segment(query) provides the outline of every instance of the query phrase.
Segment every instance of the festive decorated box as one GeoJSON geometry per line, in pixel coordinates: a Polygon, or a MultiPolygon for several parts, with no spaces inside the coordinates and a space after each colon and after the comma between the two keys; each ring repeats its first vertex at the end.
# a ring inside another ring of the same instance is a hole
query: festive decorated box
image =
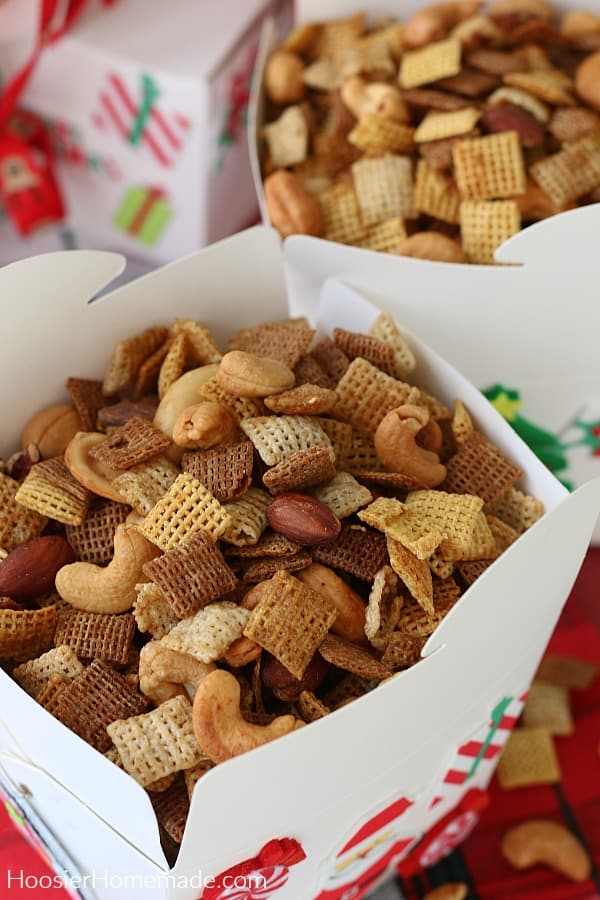
{"type": "MultiPolygon", "coordinates": [[[[4,673],[0,671],[0,778],[14,808],[23,819],[29,809],[39,828],[61,844],[61,865],[77,877],[83,896],[114,900],[154,897],[161,900],[338,900],[364,897],[397,861],[408,858],[425,865],[440,858],[476,825],[499,753],[516,721],[534,673],[582,561],[600,504],[600,480],[591,481],[570,495],[471,383],[417,336],[406,334],[418,361],[415,378],[446,402],[462,397],[478,425],[524,472],[522,488],[542,499],[547,513],[489,568],[462,597],[424,646],[422,661],[369,694],[309,726],[210,770],[196,785],[182,845],[174,867],[169,869],[147,793],[131,778],[54,719],[4,673]]],[[[0,454],[9,452],[24,422],[39,407],[63,399],[65,370],[96,378],[116,338],[176,315],[204,320],[222,343],[233,330],[290,313],[279,241],[273,231],[255,228],[141,278],[91,304],[88,300],[123,269],[120,257],[98,252],[56,253],[16,263],[0,271],[0,292],[14,301],[3,311],[5,383],[20,386],[2,397],[3,425],[0,454]]],[[[292,311],[305,314],[323,328],[367,329],[379,310],[346,285],[333,279],[324,285],[318,305],[295,293],[292,311]]],[[[445,299],[441,292],[426,314],[443,317],[445,299]]],[[[440,332],[436,344],[443,353],[452,335],[440,332]]],[[[488,348],[496,337],[492,327],[481,339],[488,348]]],[[[399,324],[404,325],[403,301],[395,309],[399,324]]],[[[406,299],[407,319],[414,319],[413,304],[406,299]]]]}
{"type": "Polygon", "coordinates": [[[245,121],[250,77],[255,58],[263,14],[284,15],[288,0],[226,0],[209,6],[189,0],[175,0],[167,5],[131,0],[102,4],[93,0],[64,37],[44,49],[20,103],[46,120],[56,157],[56,170],[70,225],[93,241],[160,263],[195,250],[253,222],[257,213],[245,137],[245,121]]]}

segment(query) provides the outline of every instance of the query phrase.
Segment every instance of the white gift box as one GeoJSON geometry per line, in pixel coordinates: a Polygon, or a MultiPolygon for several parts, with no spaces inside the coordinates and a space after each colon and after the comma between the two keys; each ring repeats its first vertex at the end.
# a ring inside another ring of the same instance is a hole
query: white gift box
{"type": "MultiPolygon", "coordinates": [[[[258,866],[246,894],[232,886],[210,895],[211,900],[240,897],[285,900],[333,900],[363,896],[426,832],[470,794],[485,788],[581,564],[600,505],[600,478],[569,494],[471,384],[415,335],[407,334],[419,364],[414,378],[448,402],[461,397],[484,433],[524,470],[521,487],[543,500],[547,513],[513,545],[469,589],[429,639],[418,664],[361,699],[295,733],[216,767],[197,783],[178,860],[169,871],[148,796],[137,783],[41,708],[1,671],[0,773],[21,791],[68,850],[100,900],[155,897],[164,900],[197,900],[212,878],[258,853],[271,839],[293,838],[307,855],[302,861],[258,866]]],[[[139,279],[91,304],[89,300],[123,269],[120,257],[100,252],[55,253],[18,262],[0,271],[0,295],[11,300],[3,309],[5,391],[2,400],[1,455],[13,450],[23,424],[40,407],[63,400],[66,376],[98,377],[117,338],[178,316],[203,320],[222,342],[232,330],[288,315],[283,262],[276,234],[258,227],[139,279]]],[[[318,311],[295,294],[294,313],[306,313],[323,328],[365,329],[378,310],[345,284],[334,280],[325,283],[318,311]]],[[[475,823],[476,815],[465,805],[460,820],[463,834],[475,823]]],[[[400,299],[395,309],[401,328],[405,323],[400,299]]],[[[445,350],[441,332],[437,348],[445,350]]]]}
{"type": "MultiPolygon", "coordinates": [[[[443,346],[445,355],[494,402],[562,481],[573,488],[600,474],[600,358],[596,342],[600,321],[595,272],[600,218],[600,203],[538,222],[512,237],[495,254],[500,266],[458,265],[395,256],[302,236],[289,238],[285,251],[290,273],[290,297],[293,305],[298,294],[304,304],[311,296],[314,309],[324,281],[331,275],[347,280],[383,309],[407,315],[406,325],[434,347],[443,346]]],[[[277,44],[278,22],[266,21],[253,82],[248,137],[255,183],[264,223],[269,223],[262,186],[259,159],[259,135],[263,120],[263,72],[269,54],[277,44]]],[[[355,13],[360,6],[352,0],[300,0],[295,6],[295,22],[317,21],[355,13]]],[[[393,13],[404,20],[424,3],[418,0],[389,3],[370,2],[367,12],[374,17],[393,13]]],[[[558,9],[581,8],[576,3],[565,0],[556,4],[558,9]]],[[[598,0],[587,0],[586,9],[599,9],[598,0]]],[[[600,524],[593,539],[600,544],[600,524]]]]}
{"type": "MultiPolygon", "coordinates": [[[[57,171],[67,205],[69,225],[98,244],[162,264],[252,224],[257,219],[257,206],[251,178],[245,133],[247,96],[263,15],[284,15],[290,0],[222,0],[218,3],[176,0],[166,4],[141,0],[126,0],[107,6],[93,1],[70,34],[45,50],[21,102],[47,121],[58,155],[57,171]]],[[[23,27],[33,22],[34,14],[20,19],[23,27]]],[[[19,22],[14,1],[11,20],[19,22]]]]}

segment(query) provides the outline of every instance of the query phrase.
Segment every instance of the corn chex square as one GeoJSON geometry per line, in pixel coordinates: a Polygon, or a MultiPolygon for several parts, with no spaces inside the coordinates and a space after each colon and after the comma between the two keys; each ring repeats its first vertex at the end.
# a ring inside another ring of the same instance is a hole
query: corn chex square
{"type": "Polygon", "coordinates": [[[362,117],[348,136],[348,141],[369,156],[378,156],[387,153],[410,153],[414,148],[414,139],[415,129],[410,126],[396,122],[374,113],[370,113],[362,117]]]}
{"type": "Polygon", "coordinates": [[[442,173],[436,171],[430,167],[426,160],[420,160],[417,165],[415,191],[415,204],[417,211],[452,224],[457,224],[459,220],[460,197],[454,183],[442,173]]]}
{"type": "Polygon", "coordinates": [[[422,49],[405,52],[402,57],[399,74],[399,80],[402,88],[407,89],[413,88],[458,74],[461,67],[462,46],[459,40],[452,38],[432,43],[422,49]]]}
{"type": "Polygon", "coordinates": [[[520,231],[521,225],[520,211],[517,203],[511,200],[497,201],[462,201],[459,211],[462,247],[473,264],[493,264],[495,251],[510,237],[520,231]]]}
{"type": "Polygon", "coordinates": [[[379,223],[369,228],[366,237],[359,243],[362,248],[379,252],[395,253],[395,252],[401,241],[405,240],[407,236],[404,221],[401,217],[396,217],[379,223]]]}
{"type": "Polygon", "coordinates": [[[362,220],[357,196],[353,187],[343,184],[337,184],[320,194],[319,198],[322,210],[324,223],[324,237],[329,240],[341,243],[356,244],[365,237],[366,227],[362,220]]]}
{"type": "Polygon", "coordinates": [[[515,130],[458,141],[453,148],[454,169],[457,185],[463,199],[475,201],[517,196],[526,192],[526,175],[524,161],[518,134],[515,130]]]}
{"type": "Polygon", "coordinates": [[[9,553],[20,544],[24,543],[39,535],[47,523],[46,517],[21,505],[15,498],[20,486],[18,482],[0,472],[0,546],[9,553]]]}
{"type": "Polygon", "coordinates": [[[286,572],[280,571],[274,575],[256,607],[252,612],[243,632],[245,636],[253,640],[270,653],[298,679],[302,678],[311,659],[334,622],[337,614],[335,607],[324,595],[320,595],[286,572]]]}
{"type": "Polygon", "coordinates": [[[483,500],[477,496],[466,494],[449,494],[443,491],[424,490],[411,492],[405,501],[406,511],[398,520],[400,525],[406,518],[416,514],[421,525],[427,530],[440,533],[442,540],[440,545],[442,554],[447,559],[454,553],[468,552],[478,516],[483,507],[483,500]]]}
{"type": "Polygon", "coordinates": [[[161,645],[182,654],[188,654],[206,664],[221,658],[233,642],[240,637],[250,615],[249,610],[240,607],[230,601],[222,601],[208,605],[194,615],[179,622],[161,641],[161,645]]]}
{"type": "Polygon", "coordinates": [[[383,341],[392,345],[395,351],[396,357],[396,365],[398,377],[403,377],[413,371],[416,367],[416,360],[405,338],[390,313],[386,312],[381,312],[374,321],[368,331],[369,335],[376,337],[383,341]]]}
{"type": "Polygon", "coordinates": [[[261,458],[269,466],[274,466],[290,455],[317,445],[326,447],[330,453],[332,460],[336,459],[333,448],[329,439],[314,417],[294,416],[265,416],[247,419],[243,420],[240,425],[245,434],[249,437],[261,458]]]}
{"type": "Polygon", "coordinates": [[[473,129],[482,112],[474,107],[467,107],[462,109],[448,112],[429,112],[419,125],[415,132],[414,137],[415,142],[420,143],[448,138],[468,133],[473,129]]]}
{"type": "Polygon", "coordinates": [[[587,136],[578,140],[564,145],[562,150],[532,165],[530,171],[532,177],[552,200],[554,204],[560,208],[577,199],[600,185],[600,139],[596,136],[587,136]]]}
{"type": "Polygon", "coordinates": [[[140,527],[144,536],[165,551],[172,550],[201,530],[215,541],[222,536],[231,523],[231,517],[211,493],[195,478],[188,473],[182,473],[146,517],[140,527]]]}
{"type": "Polygon", "coordinates": [[[370,226],[397,217],[414,218],[416,214],[414,203],[414,187],[412,171],[412,161],[409,157],[389,154],[382,157],[362,159],[352,165],[351,169],[363,225],[370,226]]]}

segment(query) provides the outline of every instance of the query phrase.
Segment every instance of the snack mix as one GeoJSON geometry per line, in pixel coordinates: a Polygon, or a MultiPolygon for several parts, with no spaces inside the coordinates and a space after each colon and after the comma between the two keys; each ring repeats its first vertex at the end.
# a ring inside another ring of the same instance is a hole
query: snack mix
{"type": "Polygon", "coordinates": [[[269,217],[282,236],[306,234],[367,249],[418,258],[459,263],[494,264],[494,250],[524,226],[579,205],[600,201],[600,16],[577,9],[560,14],[547,0],[494,0],[485,7],[479,0],[453,0],[423,7],[404,22],[389,18],[371,23],[365,14],[298,26],[268,60],[263,83],[268,105],[261,147],[265,200],[269,217]]]}
{"type": "Polygon", "coordinates": [[[71,377],[66,384],[73,402],[41,410],[23,429],[22,448],[0,468],[0,660],[4,669],[45,709],[147,789],[164,833],[181,842],[193,786],[211,767],[326,716],[418,662],[425,642],[463,593],[543,512],[541,503],[517,489],[520,470],[478,430],[460,399],[451,410],[424,388],[410,383],[416,360],[390,315],[381,313],[367,335],[336,328],[331,338],[319,335],[302,319],[248,328],[233,335],[224,356],[203,324],[179,320],[118,341],[102,382],[71,377]]]}

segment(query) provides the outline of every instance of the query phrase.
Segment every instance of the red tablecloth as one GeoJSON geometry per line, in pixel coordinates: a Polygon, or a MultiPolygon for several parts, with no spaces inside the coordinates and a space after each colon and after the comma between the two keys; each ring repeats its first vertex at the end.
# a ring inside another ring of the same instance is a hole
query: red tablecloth
{"type": "MultiPolygon", "coordinates": [[[[470,900],[530,900],[534,897],[546,900],[600,900],[600,678],[586,693],[573,692],[573,709],[576,721],[575,735],[570,738],[556,738],[556,745],[563,775],[561,785],[504,792],[494,783],[491,790],[492,801],[479,826],[462,847],[425,876],[402,886],[410,897],[420,897],[430,887],[449,881],[466,880],[471,886],[470,900]],[[540,866],[525,872],[516,872],[502,859],[499,849],[502,836],[509,826],[529,817],[552,817],[569,825],[583,840],[594,862],[593,879],[581,885],[571,884],[551,871],[540,866]]],[[[590,552],[552,640],[549,650],[600,662],[600,548],[590,552]]],[[[8,890],[6,875],[9,868],[14,872],[21,870],[36,876],[49,873],[44,864],[14,830],[4,810],[0,806],[0,897],[15,900],[67,899],[64,891],[53,888],[37,890],[13,883],[8,890]]]]}

